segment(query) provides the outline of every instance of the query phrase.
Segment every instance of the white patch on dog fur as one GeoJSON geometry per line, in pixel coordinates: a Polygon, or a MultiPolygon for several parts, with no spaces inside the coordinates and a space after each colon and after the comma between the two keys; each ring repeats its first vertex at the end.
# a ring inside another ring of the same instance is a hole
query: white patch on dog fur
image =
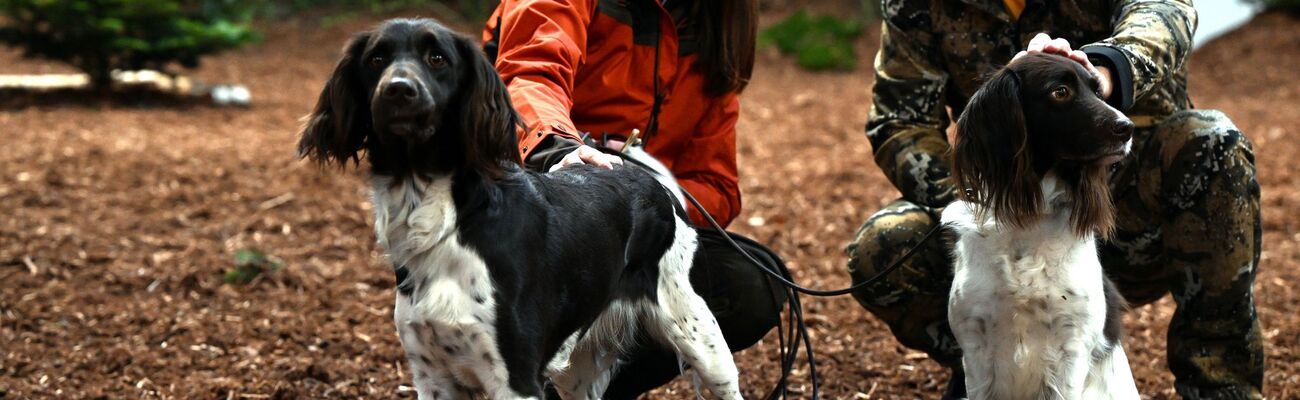
{"type": "Polygon", "coordinates": [[[693,367],[694,371],[714,395],[723,399],[740,399],[737,370],[718,323],[702,298],[695,293],[690,284],[689,277],[698,244],[696,232],[683,220],[677,218],[674,243],[660,261],[660,276],[657,295],[658,305],[647,324],[651,332],[657,334],[660,340],[674,348],[682,360],[693,367]]]}
{"type": "Polygon", "coordinates": [[[686,208],[688,204],[677,181],[675,179],[672,173],[664,164],[644,150],[642,146],[638,145],[630,146],[624,154],[628,157],[640,162],[647,166],[654,172],[650,175],[653,175],[659,183],[669,190],[677,201],[679,206],[686,208]]]}
{"type": "Polygon", "coordinates": [[[1002,227],[990,217],[978,218],[974,205],[958,200],[943,211],[942,221],[957,232],[954,280],[949,299],[949,322],[964,354],[967,389],[970,399],[1019,399],[1046,398],[1075,399],[1138,399],[1138,395],[1121,345],[1112,346],[1104,334],[1107,312],[1103,273],[1092,232],[1081,238],[1072,231],[1069,208],[1064,205],[1065,186],[1051,173],[1042,182],[1045,208],[1043,218],[1027,228],[1002,227]]]}
{"type": "Polygon", "coordinates": [[[473,392],[486,391],[489,399],[523,398],[509,388],[507,371],[496,342],[494,298],[488,271],[482,259],[472,250],[463,246],[456,235],[456,217],[449,176],[429,180],[411,178],[393,186],[390,178],[376,177],[373,181],[377,236],[393,266],[404,266],[414,289],[411,297],[397,293],[394,317],[413,375],[419,398],[470,398],[473,392]]]}
{"type": "Polygon", "coordinates": [[[544,373],[547,378],[551,378],[561,373],[570,367],[570,358],[578,339],[579,333],[574,333],[569,336],[562,344],[550,361],[548,362],[544,373]]]}
{"type": "Polygon", "coordinates": [[[1121,343],[1115,343],[1115,347],[1108,358],[1100,359],[1094,359],[1092,368],[1089,372],[1089,376],[1081,399],[1138,399],[1140,396],[1137,390],[1128,359],[1121,343]]]}

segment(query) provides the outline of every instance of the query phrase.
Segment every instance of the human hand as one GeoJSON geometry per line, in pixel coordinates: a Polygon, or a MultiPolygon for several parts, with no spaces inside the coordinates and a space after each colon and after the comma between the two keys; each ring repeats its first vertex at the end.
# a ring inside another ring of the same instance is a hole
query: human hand
{"type": "Polygon", "coordinates": [[[562,158],[559,162],[552,166],[548,172],[553,172],[569,165],[580,164],[586,164],[608,169],[612,169],[614,165],[620,165],[624,162],[619,156],[604,153],[590,146],[582,145],[562,158]]]}
{"type": "Polygon", "coordinates": [[[1051,38],[1047,33],[1038,33],[1030,42],[1025,50],[1018,53],[1012,58],[1012,62],[1026,55],[1041,53],[1061,55],[1079,63],[1091,74],[1099,80],[1099,96],[1104,99],[1108,98],[1112,92],[1112,77],[1110,72],[1107,68],[1094,66],[1083,51],[1073,49],[1068,41],[1062,38],[1051,38]]]}

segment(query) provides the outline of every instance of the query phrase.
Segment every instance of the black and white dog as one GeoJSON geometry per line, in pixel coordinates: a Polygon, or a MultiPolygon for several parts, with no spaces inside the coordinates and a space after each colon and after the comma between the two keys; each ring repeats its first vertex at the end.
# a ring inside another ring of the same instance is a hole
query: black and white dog
{"type": "Polygon", "coordinates": [[[1120,339],[1123,300],[1104,274],[1098,258],[1096,239],[1111,233],[1114,215],[1107,182],[1109,166],[1124,158],[1131,146],[1132,122],[1097,96],[1098,82],[1079,64],[1061,56],[1037,54],[1022,57],[996,73],[973,97],[958,122],[957,144],[953,153],[953,172],[961,198],[943,210],[942,222],[956,233],[954,281],[949,302],[949,322],[962,350],[967,389],[971,399],[1133,399],[1139,398],[1120,339]]]}
{"type": "Polygon", "coordinates": [[[300,154],[322,163],[349,164],[365,152],[371,166],[376,235],[398,277],[395,318],[420,398],[538,399],[543,396],[542,378],[549,378],[564,398],[599,398],[609,380],[621,346],[642,330],[674,349],[718,398],[740,399],[737,371],[717,323],[687,278],[697,250],[696,236],[672,193],[646,172],[630,167],[608,170],[578,165],[545,175],[520,169],[515,132],[521,126],[503,82],[475,43],[429,19],[399,19],[353,37],[301,133],[300,154]]]}

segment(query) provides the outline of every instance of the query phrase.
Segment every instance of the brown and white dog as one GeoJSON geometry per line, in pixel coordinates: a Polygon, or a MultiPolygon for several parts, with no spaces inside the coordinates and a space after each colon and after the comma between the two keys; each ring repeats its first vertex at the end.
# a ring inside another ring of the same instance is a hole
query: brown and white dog
{"type": "Polygon", "coordinates": [[[1038,54],[1022,57],[996,73],[974,96],[960,117],[952,165],[960,199],[943,210],[942,222],[956,234],[954,282],[950,294],[948,320],[962,350],[967,392],[971,399],[1138,399],[1138,394],[1120,338],[1120,320],[1125,302],[1105,275],[1099,261],[1096,240],[1111,233],[1114,215],[1107,182],[1109,167],[1125,156],[1131,146],[1132,122],[1097,96],[1098,82],[1078,63],[1057,55],[1038,54]]]}
{"type": "Polygon", "coordinates": [[[349,164],[365,152],[371,168],[377,240],[394,266],[397,283],[395,319],[420,399],[542,399],[544,378],[549,378],[563,398],[599,398],[609,382],[623,346],[643,333],[675,350],[718,398],[739,399],[737,369],[714,317],[690,285],[689,276],[698,248],[696,237],[672,191],[641,169],[570,166],[547,175],[523,170],[519,164],[515,131],[521,125],[505,86],[476,43],[428,19],[399,19],[355,36],[347,46],[301,135],[300,153],[322,163],[349,164]]]}

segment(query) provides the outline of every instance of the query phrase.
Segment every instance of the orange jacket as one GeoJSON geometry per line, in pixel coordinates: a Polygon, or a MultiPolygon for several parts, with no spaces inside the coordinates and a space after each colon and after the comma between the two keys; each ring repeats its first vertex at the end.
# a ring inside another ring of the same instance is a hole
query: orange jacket
{"type": "MultiPolygon", "coordinates": [[[[520,153],[525,159],[549,134],[577,138],[582,133],[628,135],[634,128],[642,130],[646,150],[671,169],[683,187],[700,201],[706,211],[725,227],[741,210],[736,163],[735,126],[740,109],[736,93],[713,98],[704,94],[704,75],[692,68],[696,60],[693,28],[686,24],[676,27],[672,15],[655,0],[505,0],[498,6],[485,28],[483,39],[488,49],[497,48],[495,66],[507,85],[513,102],[530,129],[519,134],[520,153]],[[654,66],[657,34],[661,104],[657,132],[647,135],[647,126],[654,100],[654,66]]],[[[694,223],[706,224],[693,207],[689,212],[694,223]]]]}

